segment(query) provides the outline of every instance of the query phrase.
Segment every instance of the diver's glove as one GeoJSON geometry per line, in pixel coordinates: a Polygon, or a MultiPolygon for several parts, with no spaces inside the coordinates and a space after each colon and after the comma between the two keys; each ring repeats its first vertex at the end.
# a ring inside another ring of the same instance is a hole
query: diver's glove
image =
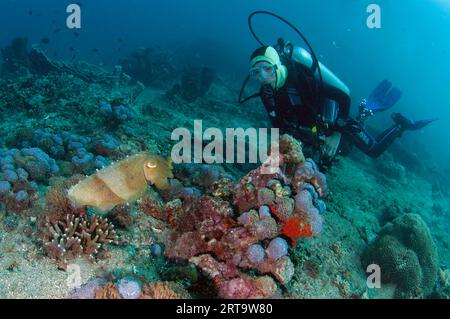
{"type": "Polygon", "coordinates": [[[260,94],[262,98],[271,99],[273,99],[275,95],[275,91],[273,87],[269,84],[265,84],[261,86],[260,90],[260,94]]]}
{"type": "Polygon", "coordinates": [[[391,116],[395,123],[403,130],[410,130],[412,131],[420,129],[437,120],[438,120],[438,118],[428,119],[416,121],[406,118],[406,117],[399,113],[393,113],[391,116]]]}
{"type": "Polygon", "coordinates": [[[349,117],[344,119],[342,118],[338,118],[337,122],[336,120],[336,125],[339,130],[339,131],[349,133],[355,133],[359,134],[362,130],[362,127],[360,122],[352,118],[349,117]]]}

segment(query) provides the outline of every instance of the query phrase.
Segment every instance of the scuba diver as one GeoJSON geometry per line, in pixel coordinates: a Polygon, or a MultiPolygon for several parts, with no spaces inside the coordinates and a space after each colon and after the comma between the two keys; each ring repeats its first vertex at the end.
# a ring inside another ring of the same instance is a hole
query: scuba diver
{"type": "Polygon", "coordinates": [[[365,120],[376,112],[384,111],[392,107],[400,98],[402,93],[397,88],[391,88],[392,84],[386,80],[380,83],[368,98],[363,100],[359,107],[359,115],[355,118],[350,118],[350,92],[348,87],[335,75],[306,50],[298,46],[294,46],[280,38],[275,46],[263,46],[255,50],[251,56],[249,75],[241,90],[239,102],[243,103],[251,98],[259,96],[268,114],[273,127],[279,128],[281,134],[287,133],[302,141],[306,155],[317,161],[323,169],[329,168],[337,155],[347,155],[353,146],[372,157],[378,157],[398,138],[402,136],[403,132],[421,129],[436,119],[413,121],[399,113],[392,113],[393,125],[376,137],[371,136],[364,127],[365,120]],[[248,79],[256,80],[260,88],[259,92],[242,100],[241,96],[248,79]]]}

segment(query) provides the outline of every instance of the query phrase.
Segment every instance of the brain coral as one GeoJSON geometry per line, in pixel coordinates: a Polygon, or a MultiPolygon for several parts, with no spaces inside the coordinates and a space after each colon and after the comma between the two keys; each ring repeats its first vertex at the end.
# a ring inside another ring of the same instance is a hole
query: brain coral
{"type": "Polygon", "coordinates": [[[436,248],[427,225],[418,214],[406,214],[397,218],[391,223],[386,224],[379,233],[379,237],[372,243],[369,246],[362,256],[362,261],[364,268],[371,264],[378,264],[381,268],[381,281],[385,283],[396,283],[395,298],[416,298],[429,296],[432,292],[436,282],[439,266],[436,248]]]}

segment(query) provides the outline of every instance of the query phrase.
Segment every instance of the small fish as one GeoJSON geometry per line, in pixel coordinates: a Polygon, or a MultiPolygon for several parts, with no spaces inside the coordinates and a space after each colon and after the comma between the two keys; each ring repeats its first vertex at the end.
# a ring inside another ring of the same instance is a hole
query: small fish
{"type": "Polygon", "coordinates": [[[57,52],[53,53],[53,57],[57,57],[59,55],[56,53],[57,52]]]}
{"type": "Polygon", "coordinates": [[[33,14],[33,11],[31,10],[29,10],[28,14],[31,15],[33,14]]]}
{"type": "Polygon", "coordinates": [[[76,54],[74,54],[71,59],[71,61],[75,60],[76,56],[76,54]]]}
{"type": "Polygon", "coordinates": [[[124,42],[123,38],[119,37],[118,40],[118,42],[123,43],[124,42]]]}
{"type": "Polygon", "coordinates": [[[100,51],[97,49],[97,48],[94,48],[93,47],[92,52],[96,53],[100,51]]]}
{"type": "Polygon", "coordinates": [[[37,17],[41,17],[41,13],[37,13],[36,15],[37,17]]]}
{"type": "Polygon", "coordinates": [[[79,36],[79,33],[78,32],[74,32],[73,35],[77,37],[79,36]]]}
{"type": "Polygon", "coordinates": [[[117,48],[118,49],[116,51],[120,52],[121,50],[121,48],[117,48]]]}
{"type": "Polygon", "coordinates": [[[73,51],[72,52],[76,50],[72,47],[69,47],[69,51],[73,51]]]}
{"type": "Polygon", "coordinates": [[[41,43],[42,43],[46,45],[50,43],[50,39],[46,37],[41,39],[41,43]]]}
{"type": "Polygon", "coordinates": [[[54,32],[55,33],[59,33],[61,30],[61,28],[57,28],[54,32]]]}

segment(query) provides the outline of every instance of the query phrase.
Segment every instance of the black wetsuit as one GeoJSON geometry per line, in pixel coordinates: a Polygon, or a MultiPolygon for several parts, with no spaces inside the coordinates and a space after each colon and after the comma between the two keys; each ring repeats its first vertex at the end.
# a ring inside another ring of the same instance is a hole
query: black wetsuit
{"type": "Polygon", "coordinates": [[[329,135],[336,131],[343,133],[337,154],[347,155],[353,145],[369,156],[376,157],[382,154],[403,131],[402,127],[396,124],[385,131],[375,139],[366,131],[361,123],[349,117],[350,105],[350,97],[344,92],[324,83],[320,100],[316,97],[318,96],[311,71],[299,63],[294,63],[288,66],[288,77],[284,86],[275,91],[268,85],[263,86],[260,93],[261,99],[268,113],[272,126],[279,128],[281,134],[287,133],[301,140],[305,145],[310,147],[310,152],[320,154],[320,141],[317,134],[329,135]],[[335,115],[324,122],[324,109],[325,101],[334,105],[336,109],[335,115]]]}

